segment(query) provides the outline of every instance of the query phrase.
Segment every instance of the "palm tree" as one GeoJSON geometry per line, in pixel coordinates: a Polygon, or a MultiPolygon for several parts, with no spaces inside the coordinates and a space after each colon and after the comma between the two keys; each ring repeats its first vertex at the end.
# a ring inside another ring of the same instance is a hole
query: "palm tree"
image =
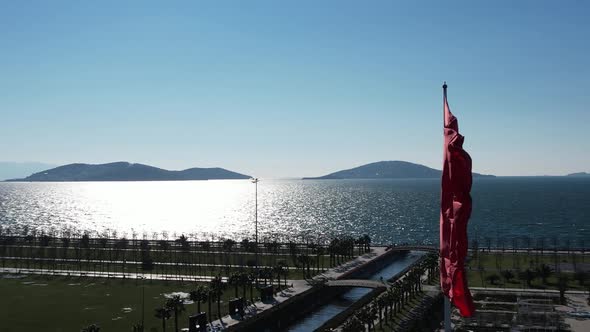
{"type": "Polygon", "coordinates": [[[311,277],[310,268],[311,261],[311,257],[306,254],[302,254],[297,257],[297,261],[301,264],[302,271],[304,274],[304,278],[306,278],[311,277]]]}
{"type": "Polygon", "coordinates": [[[529,269],[527,269],[524,271],[519,273],[518,276],[519,279],[526,282],[527,287],[531,288],[531,283],[536,277],[536,276],[535,272],[529,269]]]}
{"type": "Polygon", "coordinates": [[[187,237],[183,234],[181,234],[181,235],[178,239],[174,240],[181,245],[181,249],[184,251],[188,251],[190,248],[190,244],[187,237]]]}
{"type": "Polygon", "coordinates": [[[377,307],[374,302],[369,307],[369,313],[370,317],[369,324],[369,329],[374,328],[372,329],[376,330],[374,323],[374,322],[377,317],[377,307]]]}
{"type": "MultiPolygon", "coordinates": [[[[158,245],[160,252],[160,259],[163,261],[168,261],[168,252],[169,244],[167,240],[162,239],[158,241],[158,245]]],[[[168,271],[168,265],[166,264],[162,264],[162,266],[164,270],[164,274],[167,275],[168,271]]]]}
{"type": "Polygon", "coordinates": [[[245,301],[246,297],[246,291],[247,287],[249,284],[249,277],[248,273],[244,272],[241,272],[239,275],[240,280],[240,284],[242,287],[243,295],[242,297],[245,301]]]}
{"type": "Polygon", "coordinates": [[[545,264],[541,264],[541,265],[537,270],[538,275],[540,276],[543,282],[543,284],[546,284],[547,282],[547,278],[551,275],[552,271],[552,270],[549,266],[545,264]]]}
{"type": "Polygon", "coordinates": [[[404,291],[403,286],[400,281],[400,283],[398,283],[396,287],[397,295],[397,306],[398,312],[401,312],[404,306],[404,291]]]}
{"type": "Polygon", "coordinates": [[[486,277],[486,278],[490,283],[492,285],[496,285],[496,283],[500,280],[500,276],[499,276],[496,274],[492,274],[486,277]]]}
{"type": "Polygon", "coordinates": [[[510,270],[503,270],[501,273],[501,274],[505,281],[505,283],[509,283],[511,279],[513,279],[515,277],[514,273],[510,270]]]}
{"type": "Polygon", "coordinates": [[[155,317],[162,320],[162,331],[165,332],[166,330],[166,320],[168,320],[171,316],[169,308],[165,307],[161,307],[163,308],[159,308],[155,309],[155,317]]]}
{"type": "Polygon", "coordinates": [[[207,289],[206,287],[202,285],[198,285],[195,290],[194,290],[189,293],[189,299],[197,303],[197,312],[200,313],[201,311],[201,302],[207,300],[207,289]]]}
{"type": "Polygon", "coordinates": [[[361,256],[363,251],[364,251],[364,246],[363,248],[364,241],[363,237],[360,237],[356,239],[355,238],[354,242],[357,246],[357,255],[360,256],[361,256]]]}
{"type": "Polygon", "coordinates": [[[386,294],[383,295],[378,297],[376,303],[377,301],[378,311],[378,316],[380,329],[383,329],[382,320],[382,311],[384,307],[385,309],[385,317],[387,317],[387,305],[386,294]]]}
{"type": "Polygon", "coordinates": [[[250,290],[250,301],[253,305],[254,302],[253,295],[254,282],[256,281],[256,274],[253,272],[252,272],[248,274],[248,283],[250,290]]]}
{"type": "Polygon", "coordinates": [[[560,302],[563,306],[564,305],[566,304],[565,297],[565,291],[567,290],[568,286],[568,276],[564,274],[560,273],[558,277],[558,288],[560,296],[560,302]]]}
{"type": "MultiPolygon", "coordinates": [[[[285,270],[286,270],[285,266],[282,264],[284,263],[283,261],[279,261],[277,265],[273,267],[273,270],[276,275],[278,280],[278,285],[280,289],[281,283],[281,276],[285,274],[285,270]]],[[[287,283],[285,277],[285,287],[287,283]]]]}
{"type": "Polygon", "coordinates": [[[265,267],[262,271],[265,281],[265,285],[267,279],[269,280],[271,285],[273,284],[273,269],[269,267],[265,267]]]}
{"type": "Polygon", "coordinates": [[[429,281],[431,282],[436,278],[438,277],[438,273],[439,267],[440,258],[438,254],[430,254],[429,257],[428,262],[430,267],[429,276],[430,277],[429,281]]]}
{"type": "Polygon", "coordinates": [[[176,295],[169,299],[168,299],[165,306],[171,310],[175,311],[174,312],[175,327],[175,331],[178,332],[178,315],[184,311],[185,309],[183,300],[181,299],[179,295],[176,295]]]}
{"type": "Polygon", "coordinates": [[[365,327],[362,321],[357,318],[357,316],[353,316],[344,323],[342,327],[342,332],[353,332],[364,331],[365,327]]]}
{"type": "Polygon", "coordinates": [[[363,244],[365,248],[366,253],[367,252],[371,250],[371,239],[369,235],[365,234],[364,236],[363,234],[363,244]]]}
{"type": "Polygon", "coordinates": [[[389,313],[388,317],[391,318],[392,318],[394,313],[395,313],[395,305],[397,300],[396,297],[395,289],[393,288],[389,288],[386,294],[387,296],[387,301],[389,308],[389,313]]]}
{"type": "Polygon", "coordinates": [[[323,256],[325,252],[324,246],[318,245],[316,249],[317,269],[318,274],[324,267],[324,263],[323,256]]]}
{"type": "Polygon", "coordinates": [[[230,254],[232,251],[236,243],[237,242],[231,239],[227,239],[223,241],[222,246],[222,247],[225,252],[225,257],[224,262],[226,274],[229,273],[229,268],[231,255],[230,254]]]}
{"type": "Polygon", "coordinates": [[[356,316],[363,326],[362,331],[365,331],[365,325],[369,325],[368,326],[369,331],[371,331],[371,327],[370,323],[371,319],[372,319],[370,315],[369,309],[368,307],[364,307],[360,309],[360,310],[356,315],[356,316]]]}
{"type": "Polygon", "coordinates": [[[243,239],[241,242],[241,249],[246,252],[252,252],[255,250],[254,245],[253,247],[254,242],[250,242],[250,240],[248,239],[243,239]]]}
{"type": "Polygon", "coordinates": [[[238,290],[239,286],[241,283],[241,274],[236,272],[231,274],[228,279],[228,284],[233,285],[235,290],[235,298],[238,298],[238,290]]]}
{"type": "Polygon", "coordinates": [[[128,246],[128,240],[124,237],[115,242],[115,260],[116,260],[120,259],[118,258],[121,253],[123,254],[123,259],[122,257],[123,263],[123,276],[125,279],[126,261],[127,261],[126,256],[126,250],[128,246]]]}
{"type": "Polygon", "coordinates": [[[417,290],[417,291],[422,292],[422,281],[421,279],[425,272],[425,270],[423,266],[422,265],[418,265],[415,269],[415,286],[417,290]]]}
{"type": "Polygon", "coordinates": [[[579,270],[574,273],[574,277],[578,282],[580,286],[585,286],[586,281],[587,281],[589,276],[588,272],[587,272],[583,270],[579,270]]]}
{"type": "Polygon", "coordinates": [[[100,331],[100,327],[99,326],[95,324],[92,324],[82,329],[81,332],[98,332],[100,331]]]}
{"type": "Polygon", "coordinates": [[[209,323],[213,322],[212,321],[211,316],[212,311],[211,306],[211,302],[215,299],[216,295],[214,290],[210,287],[212,286],[208,286],[207,288],[206,286],[206,291],[208,306],[208,312],[207,312],[209,323]]]}
{"type": "Polygon", "coordinates": [[[223,293],[225,286],[222,280],[221,276],[216,276],[211,280],[210,287],[215,295],[217,299],[217,314],[220,319],[221,317],[221,306],[220,308],[221,297],[223,293]]]}
{"type": "MultiPolygon", "coordinates": [[[[90,239],[88,233],[84,233],[82,237],[80,238],[78,247],[82,249],[84,249],[84,253],[87,260],[88,260],[89,257],[88,252],[89,254],[90,239]]],[[[78,256],[78,263],[80,267],[80,270],[82,270],[81,265],[81,260],[80,262],[81,256],[82,255],[78,256]]]]}
{"type": "Polygon", "coordinates": [[[403,286],[404,286],[406,294],[406,300],[405,304],[408,304],[411,298],[413,298],[412,279],[411,276],[407,276],[409,277],[404,278],[403,286]]]}
{"type": "Polygon", "coordinates": [[[399,308],[400,295],[399,294],[399,289],[396,282],[388,291],[390,293],[392,310],[391,309],[390,316],[392,317],[398,312],[399,308]]]}
{"type": "Polygon", "coordinates": [[[230,252],[231,252],[236,243],[237,242],[231,239],[227,239],[223,241],[222,247],[225,251],[230,252]]]}

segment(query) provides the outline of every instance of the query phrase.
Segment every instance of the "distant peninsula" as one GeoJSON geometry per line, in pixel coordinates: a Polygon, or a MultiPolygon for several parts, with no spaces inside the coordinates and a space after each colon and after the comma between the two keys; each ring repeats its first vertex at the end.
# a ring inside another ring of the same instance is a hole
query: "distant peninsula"
{"type": "Polygon", "coordinates": [[[115,162],[103,164],[89,164],[77,163],[61,166],[36,173],[21,179],[11,179],[6,181],[47,182],[88,181],[168,181],[191,180],[228,179],[248,179],[250,176],[234,172],[221,168],[191,168],[179,171],[171,171],[143,164],[124,162],[115,162]]]}
{"type": "MultiPolygon", "coordinates": [[[[391,179],[414,178],[440,178],[442,172],[438,170],[422,165],[403,161],[381,161],[379,162],[371,163],[354,168],[335,172],[330,174],[318,177],[308,177],[302,179],[391,179]]],[[[496,177],[492,175],[485,175],[477,173],[473,173],[473,177],[496,177]]]]}
{"type": "Polygon", "coordinates": [[[565,175],[568,177],[590,177],[590,173],[584,172],[576,172],[578,173],[573,173],[565,175]]]}

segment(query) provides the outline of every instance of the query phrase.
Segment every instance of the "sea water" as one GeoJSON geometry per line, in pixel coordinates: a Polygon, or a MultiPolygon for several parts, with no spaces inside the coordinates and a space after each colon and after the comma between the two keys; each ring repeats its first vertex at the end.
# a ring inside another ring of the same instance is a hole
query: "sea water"
{"type": "MultiPolygon", "coordinates": [[[[236,239],[253,238],[255,227],[255,187],[249,180],[217,180],[213,181],[129,182],[0,183],[0,228],[16,232],[77,233],[88,232],[98,235],[171,238],[183,234],[197,238],[218,239],[228,237],[236,239]]],[[[258,229],[261,240],[279,239],[283,240],[324,239],[343,234],[361,235],[367,233],[375,244],[414,243],[437,244],[438,235],[440,182],[436,179],[363,180],[263,180],[258,183],[258,229]]],[[[563,245],[577,246],[590,244],[590,179],[562,177],[499,177],[473,180],[473,212],[469,227],[470,238],[479,240],[483,246],[490,241],[498,245],[512,246],[510,239],[515,238],[522,244],[525,238],[545,238],[548,246],[556,241],[563,245]]]]}

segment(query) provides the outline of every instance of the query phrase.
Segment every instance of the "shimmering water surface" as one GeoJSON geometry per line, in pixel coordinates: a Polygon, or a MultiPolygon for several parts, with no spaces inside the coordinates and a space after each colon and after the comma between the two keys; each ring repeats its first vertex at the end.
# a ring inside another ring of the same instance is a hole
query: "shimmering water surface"
{"type": "MultiPolygon", "coordinates": [[[[14,230],[73,231],[116,232],[130,236],[134,232],[151,236],[165,231],[170,235],[183,233],[203,237],[252,237],[254,230],[255,187],[248,180],[226,180],[222,181],[31,183],[0,183],[0,226],[14,230]]],[[[434,179],[405,179],[401,180],[262,180],[258,185],[258,226],[262,238],[279,235],[298,236],[302,235],[327,236],[340,233],[369,234],[375,243],[408,242],[438,243],[438,227],[439,181],[434,179]]],[[[474,210],[469,228],[470,236],[500,238],[511,236],[551,237],[557,236],[577,241],[590,240],[590,179],[548,178],[510,178],[476,179],[473,189],[474,210]]]]}

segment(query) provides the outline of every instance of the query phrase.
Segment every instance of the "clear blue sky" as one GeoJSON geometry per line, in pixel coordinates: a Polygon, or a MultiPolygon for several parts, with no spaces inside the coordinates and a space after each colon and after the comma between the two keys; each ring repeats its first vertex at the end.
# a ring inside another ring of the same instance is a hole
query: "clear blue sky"
{"type": "Polygon", "coordinates": [[[218,166],[261,177],[313,176],[378,160],[406,160],[440,168],[442,154],[441,81],[448,81],[450,105],[457,117],[476,171],[504,175],[535,175],[590,171],[590,7],[586,1],[410,1],[297,1],[4,1],[0,3],[0,159],[7,161],[38,161],[50,163],[132,161],[173,169],[197,166],[218,166]]]}

